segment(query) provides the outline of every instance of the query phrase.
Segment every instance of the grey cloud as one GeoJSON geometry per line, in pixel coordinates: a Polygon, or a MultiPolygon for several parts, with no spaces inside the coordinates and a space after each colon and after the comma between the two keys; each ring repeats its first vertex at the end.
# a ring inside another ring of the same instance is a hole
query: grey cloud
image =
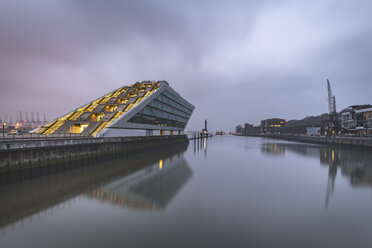
{"type": "Polygon", "coordinates": [[[371,51],[371,4],[363,1],[294,1],[245,1],[85,1],[49,1],[36,0],[32,1],[2,1],[0,9],[0,113],[14,113],[20,110],[47,111],[50,118],[59,116],[69,110],[122,85],[148,79],[169,81],[173,87],[197,107],[187,129],[200,129],[204,118],[208,118],[212,129],[230,129],[238,123],[249,122],[258,123],[260,119],[271,117],[298,118],[327,111],[325,85],[325,78],[331,78],[339,108],[356,103],[368,103],[372,89],[370,68],[372,63],[369,55],[371,51]]]}

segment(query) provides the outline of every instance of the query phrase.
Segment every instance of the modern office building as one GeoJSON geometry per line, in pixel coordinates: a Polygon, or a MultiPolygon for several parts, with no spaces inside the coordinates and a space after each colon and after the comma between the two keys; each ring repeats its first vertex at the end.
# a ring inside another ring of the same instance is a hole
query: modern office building
{"type": "Polygon", "coordinates": [[[285,126],[286,121],[285,120],[285,119],[276,118],[272,118],[270,119],[262,120],[261,123],[261,133],[279,132],[280,132],[280,128],[285,126]]]}
{"type": "Polygon", "coordinates": [[[195,107],[181,96],[173,89],[169,85],[166,81],[144,81],[140,83],[138,82],[130,86],[125,86],[111,92],[76,109],[38,129],[31,132],[48,135],[53,134],[61,135],[65,134],[101,137],[130,136],[161,135],[166,135],[180,134],[185,128],[195,107]]]}

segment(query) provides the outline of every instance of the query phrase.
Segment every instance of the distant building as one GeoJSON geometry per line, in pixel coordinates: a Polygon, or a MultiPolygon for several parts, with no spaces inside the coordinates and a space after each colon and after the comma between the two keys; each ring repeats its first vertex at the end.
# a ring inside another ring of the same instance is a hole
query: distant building
{"type": "Polygon", "coordinates": [[[306,134],[309,136],[313,136],[322,134],[321,133],[321,128],[319,127],[306,127],[306,134]]]}
{"type": "Polygon", "coordinates": [[[245,123],[244,125],[244,129],[252,128],[253,126],[253,124],[245,123]]]}
{"type": "Polygon", "coordinates": [[[341,127],[345,130],[352,132],[357,132],[361,134],[368,135],[372,135],[372,105],[367,104],[369,105],[354,105],[347,108],[342,111],[341,112],[341,127]]]}
{"type": "Polygon", "coordinates": [[[253,126],[253,124],[245,123],[244,127],[243,131],[242,129],[243,134],[251,135],[260,133],[260,129],[259,125],[258,127],[253,126]]]}
{"type": "Polygon", "coordinates": [[[280,133],[287,134],[293,134],[298,135],[298,134],[311,136],[320,135],[321,133],[321,129],[320,127],[306,126],[287,126],[277,129],[280,130],[280,133]]]}
{"type": "Polygon", "coordinates": [[[262,120],[261,123],[261,133],[271,133],[280,132],[280,128],[285,126],[286,121],[284,120],[286,119],[276,118],[272,118],[270,119],[262,120]]]}
{"type": "Polygon", "coordinates": [[[239,134],[243,132],[242,131],[243,129],[241,125],[237,125],[235,129],[235,132],[239,134]]]}

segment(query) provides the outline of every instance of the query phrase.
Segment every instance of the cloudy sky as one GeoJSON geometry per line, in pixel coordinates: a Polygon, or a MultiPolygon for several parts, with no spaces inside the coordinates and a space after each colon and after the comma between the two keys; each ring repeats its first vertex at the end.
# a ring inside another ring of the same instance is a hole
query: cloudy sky
{"type": "Polygon", "coordinates": [[[338,110],[354,104],[372,103],[372,14],[372,3],[368,1],[317,0],[311,1],[229,1],[155,0],[151,1],[87,0],[1,0],[0,5],[0,116],[12,114],[15,120],[18,110],[46,112],[48,119],[52,119],[119,87],[143,80],[167,80],[174,89],[196,106],[195,110],[187,129],[192,130],[200,129],[206,117],[211,129],[232,129],[238,124],[246,122],[258,124],[261,119],[275,117],[294,119],[327,112],[326,78],[330,79],[337,102],[338,110]]]}

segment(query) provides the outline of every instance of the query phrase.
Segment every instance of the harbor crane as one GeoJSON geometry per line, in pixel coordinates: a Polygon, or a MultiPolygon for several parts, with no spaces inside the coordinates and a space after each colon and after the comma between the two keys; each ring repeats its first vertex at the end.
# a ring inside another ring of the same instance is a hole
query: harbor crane
{"type": "Polygon", "coordinates": [[[329,114],[329,122],[328,129],[330,132],[330,134],[334,134],[339,132],[341,128],[340,127],[338,116],[336,109],[336,98],[332,93],[331,85],[330,84],[329,79],[327,79],[328,96],[329,114]]]}

